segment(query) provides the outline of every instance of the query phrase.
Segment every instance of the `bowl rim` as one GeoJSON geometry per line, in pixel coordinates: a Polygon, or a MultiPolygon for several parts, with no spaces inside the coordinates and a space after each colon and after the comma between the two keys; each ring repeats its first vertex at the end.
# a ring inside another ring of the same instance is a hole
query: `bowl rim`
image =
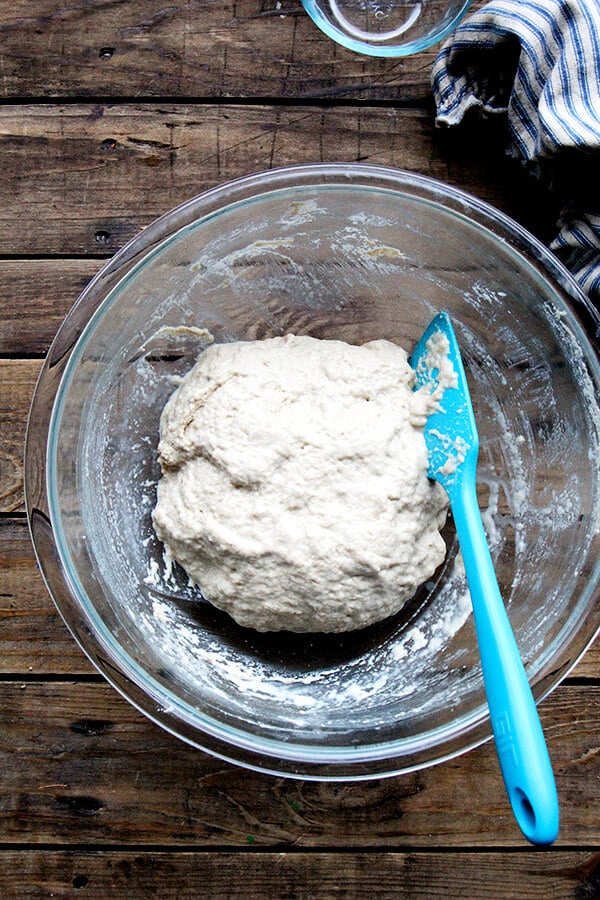
{"type": "MultiPolygon", "coordinates": [[[[559,261],[539,241],[506,215],[479,199],[435,179],[393,168],[353,163],[313,163],[256,173],[214,187],[167,212],[128,242],[93,278],[61,325],[40,373],[32,401],[27,430],[25,456],[25,494],[28,519],[35,552],[47,588],[72,635],[95,666],[124,697],[149,718],[184,741],[223,759],[271,774],[331,780],[363,779],[408,772],[447,760],[482,743],[492,735],[485,705],[459,720],[461,726],[435,730],[441,736],[424,760],[415,752],[398,754],[398,742],[367,745],[368,749],[318,752],[307,762],[300,745],[293,745],[293,751],[276,741],[253,738],[249,743],[237,728],[226,736],[222,726],[201,728],[165,702],[164,694],[155,695],[139,682],[136,671],[104,639],[76,598],[80,592],[68,572],[53,529],[48,479],[52,425],[65,376],[95,313],[104,305],[122,279],[183,229],[248,198],[284,188],[339,184],[351,187],[352,179],[381,190],[382,181],[395,190],[437,203],[489,229],[496,239],[505,240],[545,273],[570,301],[566,304],[573,317],[582,319],[583,334],[600,335],[600,316],[559,261]]],[[[600,620],[586,644],[549,676],[532,686],[538,701],[556,687],[577,662],[600,630],[600,620]]]]}

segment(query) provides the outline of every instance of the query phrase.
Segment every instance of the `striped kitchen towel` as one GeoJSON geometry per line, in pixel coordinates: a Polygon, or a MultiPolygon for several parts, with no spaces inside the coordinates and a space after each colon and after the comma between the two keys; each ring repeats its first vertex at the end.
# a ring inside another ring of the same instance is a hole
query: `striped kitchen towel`
{"type": "Polygon", "coordinates": [[[511,143],[506,151],[520,158],[534,173],[543,178],[565,199],[557,237],[550,245],[592,300],[600,307],[600,0],[494,0],[469,16],[441,48],[431,73],[438,125],[457,125],[469,110],[475,109],[483,116],[507,115],[511,143]]]}

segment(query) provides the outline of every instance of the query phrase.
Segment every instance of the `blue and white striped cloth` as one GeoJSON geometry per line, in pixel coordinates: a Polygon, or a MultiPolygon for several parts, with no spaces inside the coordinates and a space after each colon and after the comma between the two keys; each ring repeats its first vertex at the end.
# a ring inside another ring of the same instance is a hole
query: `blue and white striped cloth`
{"type": "Polygon", "coordinates": [[[473,107],[483,116],[507,115],[511,145],[506,150],[519,158],[565,197],[565,206],[558,224],[560,231],[551,246],[592,300],[600,306],[600,0],[494,0],[469,16],[441,48],[431,73],[438,125],[457,125],[473,107]]]}

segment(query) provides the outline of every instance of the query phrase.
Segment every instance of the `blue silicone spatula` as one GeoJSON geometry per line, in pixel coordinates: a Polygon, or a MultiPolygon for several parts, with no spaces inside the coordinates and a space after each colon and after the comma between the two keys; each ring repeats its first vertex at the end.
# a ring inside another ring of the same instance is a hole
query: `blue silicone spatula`
{"type": "Polygon", "coordinates": [[[488,705],[497,752],[508,796],[517,821],[524,835],[534,844],[550,844],[556,839],[559,827],[558,799],[550,759],[536,707],[499,589],[477,501],[476,476],[479,441],[465,373],[457,340],[448,315],[440,312],[431,322],[414,350],[410,362],[416,374],[417,388],[439,390],[439,407],[427,419],[424,433],[429,456],[428,476],[443,486],[448,494],[472,602],[488,705]],[[432,349],[439,342],[440,334],[447,339],[447,354],[455,373],[454,385],[445,386],[440,377],[441,364],[432,349]]]}

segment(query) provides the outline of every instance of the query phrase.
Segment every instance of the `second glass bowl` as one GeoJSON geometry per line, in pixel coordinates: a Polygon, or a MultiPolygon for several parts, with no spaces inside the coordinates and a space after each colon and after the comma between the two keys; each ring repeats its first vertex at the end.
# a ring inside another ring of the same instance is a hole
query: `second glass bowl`
{"type": "Polygon", "coordinates": [[[318,27],[329,37],[350,50],[366,55],[381,57],[400,57],[417,53],[444,39],[458,24],[471,5],[471,0],[302,0],[305,9],[318,27]]]}

